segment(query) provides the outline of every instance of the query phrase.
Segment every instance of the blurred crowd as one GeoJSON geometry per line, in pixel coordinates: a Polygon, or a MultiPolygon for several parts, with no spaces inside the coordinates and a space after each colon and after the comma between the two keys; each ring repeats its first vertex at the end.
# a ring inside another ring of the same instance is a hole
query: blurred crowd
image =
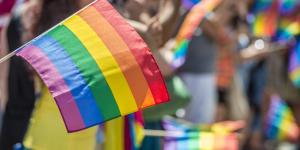
{"type": "MultiPolygon", "coordinates": [[[[269,8],[271,12],[279,11],[275,17],[280,18],[280,10],[273,6],[284,0],[222,0],[214,10],[206,14],[194,33],[188,45],[184,63],[178,69],[172,66],[172,52],[176,47],[176,37],[185,19],[191,11],[191,7],[186,7],[187,0],[110,0],[111,3],[120,13],[137,31],[149,46],[156,60],[165,79],[171,99],[169,103],[148,108],[143,111],[144,128],[149,131],[164,131],[163,120],[166,115],[194,125],[212,125],[221,121],[232,125],[232,131],[238,135],[238,149],[279,149],[283,147],[289,149],[299,149],[300,140],[298,127],[300,126],[300,87],[297,78],[298,74],[291,75],[291,57],[294,50],[300,59],[298,36],[300,29],[300,9],[298,0],[294,0],[295,8],[285,16],[296,19],[293,29],[294,34],[281,40],[274,40],[273,35],[279,33],[274,29],[278,21],[274,21],[274,12],[259,22],[259,11],[269,8]]],[[[117,135],[109,135],[104,127],[93,127],[86,130],[70,134],[66,133],[64,125],[54,101],[43,83],[25,61],[18,57],[13,57],[8,61],[0,64],[0,150],[20,149],[24,147],[34,150],[55,149],[118,149],[116,145],[112,145],[117,135]]],[[[53,26],[93,1],[94,0],[0,0],[0,56],[3,57],[53,26]]],[[[164,137],[147,135],[146,131],[140,149],[150,150],[163,149],[164,137]]],[[[196,4],[198,0],[188,0],[196,4]]],[[[168,137],[168,133],[163,132],[163,136],[168,137]]],[[[118,130],[116,126],[114,130],[118,130]]]]}

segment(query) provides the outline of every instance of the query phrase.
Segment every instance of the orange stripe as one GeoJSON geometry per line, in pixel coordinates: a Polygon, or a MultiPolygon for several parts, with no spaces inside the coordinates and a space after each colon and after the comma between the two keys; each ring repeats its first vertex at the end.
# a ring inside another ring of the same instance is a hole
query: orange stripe
{"type": "Polygon", "coordinates": [[[137,104],[139,108],[149,106],[155,104],[155,102],[150,90],[147,82],[142,72],[140,67],[136,61],[130,50],[128,46],[116,32],[112,26],[107,21],[94,7],[89,7],[79,14],[85,21],[98,35],[103,41],[112,54],[119,65],[130,87],[137,104]]]}

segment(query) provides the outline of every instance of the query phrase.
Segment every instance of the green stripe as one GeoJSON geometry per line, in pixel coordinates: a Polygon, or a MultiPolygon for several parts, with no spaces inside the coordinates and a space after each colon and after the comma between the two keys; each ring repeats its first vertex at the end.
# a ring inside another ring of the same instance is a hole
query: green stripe
{"type": "Polygon", "coordinates": [[[52,37],[58,41],[65,49],[70,56],[74,63],[76,64],[91,90],[96,101],[98,107],[103,115],[104,119],[106,120],[114,118],[120,116],[120,112],[117,104],[110,88],[97,64],[93,58],[88,51],[74,34],[65,26],[62,25],[47,33],[52,37]]]}

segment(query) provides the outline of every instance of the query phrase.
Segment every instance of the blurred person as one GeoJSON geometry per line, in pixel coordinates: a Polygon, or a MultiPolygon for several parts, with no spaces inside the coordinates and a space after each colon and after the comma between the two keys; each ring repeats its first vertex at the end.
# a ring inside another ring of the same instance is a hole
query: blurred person
{"type": "MultiPolygon", "coordinates": [[[[4,117],[3,126],[1,130],[0,149],[3,150],[11,150],[16,143],[21,143],[24,141],[25,146],[30,149],[83,149],[94,149],[96,142],[96,127],[72,134],[67,133],[59,111],[54,101],[47,88],[28,65],[19,57],[13,57],[10,61],[8,88],[8,101],[4,117]],[[35,99],[37,99],[36,103],[35,105],[35,99]],[[31,114],[33,110],[33,116],[31,114]],[[26,139],[24,137],[26,133],[26,139]]],[[[24,43],[32,39],[64,19],[81,8],[90,1],[64,0],[32,0],[25,4],[21,12],[14,17],[7,29],[7,33],[8,49],[12,51],[20,46],[24,43]]]]}
{"type": "MultiPolygon", "coordinates": [[[[186,114],[184,118],[185,119],[192,122],[196,124],[209,124],[214,123],[217,104],[217,95],[216,72],[216,63],[218,52],[217,48],[225,43],[222,40],[224,28],[220,25],[221,21],[215,18],[223,13],[211,13],[210,15],[206,16],[194,34],[189,44],[187,53],[186,60],[182,66],[178,70],[179,73],[186,85],[188,90],[191,94],[192,98],[190,103],[186,108],[186,114]]],[[[220,5],[216,10],[221,9],[226,6],[228,1],[223,1],[220,5]]]]}
{"type": "MultiPolygon", "coordinates": [[[[4,85],[4,88],[3,92],[6,92],[2,95],[7,95],[7,97],[5,109],[1,131],[0,140],[0,148],[6,150],[11,150],[14,144],[22,142],[23,140],[34,105],[34,101],[35,97],[34,92],[34,84],[29,72],[25,63],[21,58],[17,57],[13,57],[8,61],[9,67],[6,74],[4,75],[7,85],[4,85]]],[[[20,18],[21,12],[16,12],[19,14],[14,14],[7,28],[5,28],[3,34],[2,38],[3,56],[7,53],[11,52],[16,49],[22,45],[21,16],[20,18]]]]}
{"type": "Polygon", "coordinates": [[[153,39],[156,45],[157,49],[165,44],[172,36],[176,26],[176,22],[179,16],[179,9],[181,2],[181,0],[127,0],[126,4],[124,5],[125,13],[125,17],[132,20],[137,21],[147,26],[147,28],[146,32],[148,32],[153,39]]]}

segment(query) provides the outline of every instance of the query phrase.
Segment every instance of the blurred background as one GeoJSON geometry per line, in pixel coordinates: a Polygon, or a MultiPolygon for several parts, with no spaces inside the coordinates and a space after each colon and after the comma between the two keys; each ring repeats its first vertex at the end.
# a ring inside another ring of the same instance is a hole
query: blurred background
{"type": "MultiPolygon", "coordinates": [[[[47,93],[44,85],[31,67],[20,58],[14,57],[0,65],[0,150],[21,150],[25,149],[40,150],[87,150],[91,149],[120,150],[134,149],[149,150],[232,150],[236,149],[295,150],[300,149],[299,127],[300,123],[300,0],[111,0],[110,2],[120,13],[137,31],[149,46],[164,77],[171,98],[171,102],[148,108],[135,114],[113,120],[98,126],[82,131],[70,134],[66,132],[62,119],[52,97],[47,93]]],[[[93,1],[94,0],[0,0],[0,56],[3,57],[93,1]]]]}

